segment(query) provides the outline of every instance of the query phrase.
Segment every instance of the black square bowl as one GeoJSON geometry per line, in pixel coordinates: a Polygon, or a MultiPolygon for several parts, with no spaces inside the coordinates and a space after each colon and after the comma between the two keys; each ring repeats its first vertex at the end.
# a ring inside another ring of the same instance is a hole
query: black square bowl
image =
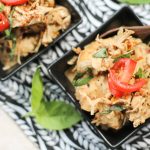
{"type": "Polygon", "coordinates": [[[43,53],[51,49],[49,48],[52,46],[62,38],[68,33],[80,24],[82,20],[79,14],[71,4],[66,0],[56,0],[56,4],[66,7],[69,11],[71,15],[71,23],[69,27],[67,29],[62,32],[61,33],[56,39],[53,39],[55,40],[46,47],[42,46],[41,46],[38,52],[33,54],[28,55],[28,56],[21,59],[22,64],[21,65],[17,64],[12,67],[8,70],[3,71],[5,70],[1,69],[3,68],[3,65],[0,61],[0,80],[5,80],[22,68],[27,64],[39,56],[43,53]]]}
{"type": "MultiPolygon", "coordinates": [[[[73,51],[69,51],[62,57],[57,60],[49,66],[48,70],[50,74],[54,79],[60,86],[70,98],[72,101],[81,112],[83,115],[89,122],[94,129],[94,130],[97,135],[102,137],[110,147],[115,148],[119,146],[121,144],[126,140],[138,130],[142,127],[142,125],[137,128],[133,128],[133,126],[131,122],[119,130],[115,132],[115,131],[111,129],[105,130],[101,129],[101,127],[97,127],[94,125],[90,123],[92,118],[90,114],[90,113],[80,109],[80,105],[76,99],[74,93],[74,88],[65,75],[64,72],[68,69],[69,65],[67,65],[67,61],[75,54],[73,51]]],[[[110,29],[122,26],[141,26],[143,25],[139,19],[129,7],[125,6],[115,14],[105,23],[93,33],[89,36],[82,42],[78,45],[76,46],[82,48],[89,43],[95,39],[97,34],[101,34],[105,32],[110,29]]]]}

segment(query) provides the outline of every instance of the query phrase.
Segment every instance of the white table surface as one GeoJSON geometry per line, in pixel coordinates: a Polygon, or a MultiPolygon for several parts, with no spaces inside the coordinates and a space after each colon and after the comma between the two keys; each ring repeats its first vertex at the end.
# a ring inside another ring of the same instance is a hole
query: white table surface
{"type": "Polygon", "coordinates": [[[38,148],[32,143],[31,142],[25,135],[13,120],[0,108],[0,150],[38,150],[38,148]]]}

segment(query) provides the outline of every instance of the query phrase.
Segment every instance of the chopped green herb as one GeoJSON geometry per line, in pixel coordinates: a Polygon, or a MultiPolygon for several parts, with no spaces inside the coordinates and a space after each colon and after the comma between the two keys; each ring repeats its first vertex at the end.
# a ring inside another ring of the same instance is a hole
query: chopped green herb
{"type": "Polygon", "coordinates": [[[108,109],[103,110],[105,111],[100,112],[100,114],[108,114],[112,112],[112,110],[108,109]]]}
{"type": "Polygon", "coordinates": [[[64,129],[69,128],[73,125],[82,120],[81,114],[71,105],[64,102],[58,100],[56,101],[45,101],[43,98],[43,84],[42,79],[40,75],[40,68],[37,68],[37,69],[33,76],[32,82],[31,101],[31,105],[32,111],[26,114],[24,117],[28,117],[30,116],[35,117],[35,120],[43,127],[47,129],[54,130],[60,130],[64,129]]]}
{"type": "Polygon", "coordinates": [[[8,29],[4,31],[6,36],[6,37],[10,37],[10,30],[8,29]]]}
{"type": "Polygon", "coordinates": [[[12,46],[10,54],[10,58],[12,59],[13,58],[16,46],[16,37],[12,37],[12,46]]]}
{"type": "Polygon", "coordinates": [[[135,74],[135,78],[145,78],[145,75],[142,69],[140,67],[137,72],[135,74]]]}
{"type": "Polygon", "coordinates": [[[113,105],[109,107],[108,108],[101,112],[101,114],[108,114],[112,112],[113,111],[122,111],[126,109],[122,106],[118,105],[113,105]]]}
{"type": "Polygon", "coordinates": [[[110,108],[111,111],[122,111],[126,109],[122,106],[118,105],[112,105],[110,108]]]}
{"type": "Polygon", "coordinates": [[[114,59],[114,62],[117,62],[119,59],[124,58],[130,58],[131,57],[131,53],[134,51],[131,51],[127,53],[119,56],[114,59]]]}
{"type": "Polygon", "coordinates": [[[101,48],[100,50],[96,52],[93,56],[95,58],[107,58],[108,57],[107,50],[106,48],[101,48]]]}
{"type": "Polygon", "coordinates": [[[78,79],[73,81],[73,85],[76,86],[81,86],[86,84],[94,77],[89,76],[87,77],[78,79]]]}
{"type": "Polygon", "coordinates": [[[78,79],[83,77],[85,74],[85,72],[81,73],[82,72],[79,72],[75,75],[74,80],[78,80],[78,79]]]}
{"type": "Polygon", "coordinates": [[[13,22],[12,16],[14,12],[14,10],[12,10],[12,12],[9,17],[9,19],[8,17],[10,25],[9,29],[5,30],[6,38],[11,39],[15,36],[11,34],[12,30],[12,26],[13,22]]]}
{"type": "Polygon", "coordinates": [[[91,68],[87,68],[85,72],[82,73],[78,72],[75,76],[72,83],[74,86],[81,86],[87,84],[93,77],[92,69],[91,68]],[[88,74],[88,76],[83,78],[82,77],[86,74],[88,74]]]}
{"type": "Polygon", "coordinates": [[[9,21],[10,25],[9,29],[5,30],[6,39],[8,39],[12,41],[12,47],[10,53],[10,59],[13,59],[14,54],[16,46],[16,36],[15,36],[13,32],[12,34],[12,25],[13,21],[12,16],[14,12],[14,10],[12,10],[12,12],[9,17],[9,21]]]}
{"type": "Polygon", "coordinates": [[[123,3],[136,4],[146,4],[150,3],[150,0],[118,0],[123,3]]]}
{"type": "Polygon", "coordinates": [[[1,13],[4,9],[5,7],[6,6],[1,3],[0,10],[1,13]]]}
{"type": "Polygon", "coordinates": [[[10,15],[9,20],[10,26],[9,31],[10,29],[10,33],[11,35],[13,21],[12,17],[14,12],[14,9],[13,9],[10,15]]]}

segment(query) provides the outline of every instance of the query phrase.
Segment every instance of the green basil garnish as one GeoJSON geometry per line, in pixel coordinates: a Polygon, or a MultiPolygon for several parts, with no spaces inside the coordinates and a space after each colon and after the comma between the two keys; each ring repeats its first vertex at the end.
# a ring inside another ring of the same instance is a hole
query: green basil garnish
{"type": "Polygon", "coordinates": [[[12,33],[12,27],[13,21],[12,16],[14,12],[14,9],[13,9],[8,19],[9,19],[10,26],[9,29],[5,30],[6,38],[11,39],[16,35],[12,35],[11,31],[12,33]]]}
{"type": "Polygon", "coordinates": [[[40,107],[37,112],[35,119],[41,126],[47,129],[54,130],[61,130],[72,127],[72,126],[81,120],[82,120],[82,118],[80,114],[73,106],[62,101],[53,101],[49,102],[50,101],[46,102],[42,102],[40,105],[40,107]]]}
{"type": "Polygon", "coordinates": [[[40,75],[40,69],[39,66],[33,76],[32,80],[32,84],[31,97],[31,102],[32,112],[35,113],[36,113],[39,108],[42,101],[43,96],[43,92],[44,86],[43,88],[43,83],[42,79],[40,75]]]}
{"type": "Polygon", "coordinates": [[[16,38],[17,37],[13,36],[15,34],[12,34],[12,46],[10,54],[10,58],[13,58],[16,46],[16,38]]]}
{"type": "Polygon", "coordinates": [[[146,4],[150,3],[150,0],[118,0],[123,3],[134,4],[146,4]]]}
{"type": "Polygon", "coordinates": [[[102,114],[108,114],[112,112],[112,110],[108,109],[103,109],[105,110],[99,113],[102,114]]]}
{"type": "Polygon", "coordinates": [[[118,105],[113,105],[109,107],[108,108],[101,112],[101,114],[108,114],[112,112],[113,111],[120,111],[120,112],[126,109],[122,106],[118,105]]]}
{"type": "Polygon", "coordinates": [[[60,130],[64,129],[69,128],[73,125],[82,120],[81,114],[77,111],[76,110],[73,106],[62,101],[56,100],[58,101],[48,101],[44,100],[43,93],[44,89],[42,79],[40,75],[40,68],[37,68],[36,72],[34,74],[32,81],[31,101],[31,105],[32,111],[26,114],[24,117],[28,117],[30,116],[35,117],[36,122],[38,123],[43,127],[47,129],[54,130],[60,130]]]}
{"type": "Polygon", "coordinates": [[[1,13],[4,9],[5,7],[6,6],[1,3],[0,10],[1,13]]]}
{"type": "Polygon", "coordinates": [[[122,106],[118,105],[112,105],[110,108],[111,111],[122,111],[126,109],[122,106]]]}
{"type": "Polygon", "coordinates": [[[95,58],[107,58],[108,57],[107,50],[106,48],[102,48],[96,52],[93,56],[95,58]]]}
{"type": "Polygon", "coordinates": [[[8,19],[9,19],[10,26],[9,29],[8,29],[4,31],[6,36],[6,39],[8,39],[12,41],[12,47],[10,53],[10,59],[13,59],[14,53],[16,46],[16,37],[14,33],[12,33],[12,27],[13,21],[12,16],[14,12],[14,9],[13,9],[8,19]]]}
{"type": "Polygon", "coordinates": [[[130,58],[131,57],[131,53],[134,51],[131,51],[125,54],[123,54],[115,58],[113,62],[117,62],[119,59],[124,58],[130,58]]]}
{"type": "Polygon", "coordinates": [[[145,78],[145,75],[142,69],[140,67],[137,72],[135,74],[135,78],[145,78]]]}
{"type": "Polygon", "coordinates": [[[91,68],[87,68],[86,71],[81,73],[82,72],[78,72],[75,76],[72,82],[73,85],[76,86],[81,86],[87,84],[93,77],[92,69],[91,68]],[[87,75],[87,77],[83,77],[86,73],[87,75]]]}
{"type": "Polygon", "coordinates": [[[79,72],[75,75],[74,80],[78,80],[78,79],[83,77],[85,74],[85,72],[81,73],[82,72],[79,72]]]}
{"type": "Polygon", "coordinates": [[[73,80],[73,82],[72,82],[74,86],[81,86],[86,84],[94,77],[89,76],[88,77],[77,79],[78,80],[73,80]]]}

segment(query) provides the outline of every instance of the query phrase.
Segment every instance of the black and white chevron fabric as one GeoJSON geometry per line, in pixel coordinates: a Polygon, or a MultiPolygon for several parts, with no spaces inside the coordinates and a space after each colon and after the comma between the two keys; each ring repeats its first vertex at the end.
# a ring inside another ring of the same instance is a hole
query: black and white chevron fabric
{"type": "MultiPolygon", "coordinates": [[[[31,82],[33,73],[38,65],[41,65],[45,88],[45,96],[48,99],[54,99],[67,100],[68,98],[65,94],[55,83],[48,75],[47,68],[51,62],[55,60],[80,42],[104,22],[109,19],[112,14],[126,4],[120,4],[116,1],[110,0],[69,0],[70,2],[76,9],[80,14],[83,19],[82,23],[65,37],[52,49],[50,49],[39,58],[26,66],[22,70],[18,72],[8,80],[0,83],[0,104],[3,109],[11,116],[18,125],[24,132],[32,142],[36,143],[37,148],[41,150],[105,150],[109,149],[103,140],[95,135],[92,129],[85,120],[84,121],[67,130],[59,131],[48,131],[36,124],[34,119],[32,118],[23,119],[22,116],[30,110],[30,106],[29,99],[30,101],[31,82]]],[[[142,150],[140,149],[149,150],[150,148],[150,124],[149,124],[143,128],[122,145],[119,149],[130,150],[142,150]]],[[[135,5],[131,7],[135,12],[145,24],[150,24],[150,5],[135,5]]]]}

